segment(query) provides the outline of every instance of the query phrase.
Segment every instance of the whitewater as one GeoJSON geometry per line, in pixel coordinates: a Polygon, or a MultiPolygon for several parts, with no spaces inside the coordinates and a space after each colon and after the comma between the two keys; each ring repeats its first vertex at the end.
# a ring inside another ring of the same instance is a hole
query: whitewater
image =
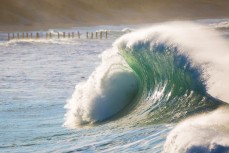
{"type": "Polygon", "coordinates": [[[1,33],[0,52],[1,72],[0,131],[1,135],[0,144],[0,152],[148,152],[181,153],[206,152],[213,153],[229,153],[229,96],[227,92],[229,88],[229,34],[228,19],[168,22],[155,24],[112,26],[80,27],[68,29],[49,29],[54,35],[56,31],[77,30],[84,32],[91,32],[109,30],[109,38],[103,40],[91,39],[86,39],[18,40],[5,41],[6,34],[1,33]]]}

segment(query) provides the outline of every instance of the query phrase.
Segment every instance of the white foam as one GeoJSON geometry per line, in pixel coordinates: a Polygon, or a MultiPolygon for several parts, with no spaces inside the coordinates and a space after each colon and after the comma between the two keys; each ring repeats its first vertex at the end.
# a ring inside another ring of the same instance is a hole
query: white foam
{"type": "Polygon", "coordinates": [[[77,85],[72,98],[68,101],[66,107],[68,110],[65,116],[65,126],[72,127],[86,123],[93,123],[97,121],[101,121],[110,117],[122,110],[136,95],[138,90],[138,82],[123,59],[119,54],[119,48],[126,48],[131,49],[139,44],[150,43],[152,46],[157,43],[163,43],[169,45],[175,45],[179,47],[180,54],[186,54],[193,62],[193,67],[198,66],[203,69],[203,76],[207,84],[207,92],[213,96],[219,98],[225,102],[229,102],[229,96],[226,91],[229,91],[229,67],[228,69],[229,61],[229,47],[227,41],[220,37],[220,34],[203,26],[187,22],[174,22],[170,23],[167,23],[163,25],[158,25],[127,34],[122,37],[115,42],[110,50],[106,51],[102,54],[102,63],[91,75],[87,81],[77,85]]]}
{"type": "Polygon", "coordinates": [[[126,28],[122,29],[122,32],[124,32],[128,33],[134,31],[134,29],[130,28],[126,28]]]}
{"type": "Polygon", "coordinates": [[[112,49],[107,51],[102,54],[102,62],[100,66],[92,73],[88,80],[77,85],[74,93],[69,101],[65,107],[68,111],[65,116],[66,120],[64,126],[68,127],[73,128],[79,125],[87,123],[93,123],[98,121],[102,121],[112,116],[122,110],[128,103],[132,101],[137,94],[138,90],[138,81],[133,73],[131,72],[125,67],[126,65],[117,54],[117,50],[112,49]]]}
{"type": "Polygon", "coordinates": [[[205,79],[207,87],[207,92],[211,95],[222,100],[222,101],[229,102],[229,94],[226,92],[229,91],[229,54],[229,46],[228,41],[221,37],[219,33],[204,26],[188,22],[174,22],[168,23],[162,25],[158,25],[127,34],[122,37],[113,44],[119,48],[126,48],[130,49],[140,44],[149,43],[153,46],[155,44],[159,43],[163,43],[169,45],[174,45],[178,46],[180,53],[184,54],[190,58],[193,62],[193,67],[197,66],[202,68],[203,72],[203,78],[205,79]]]}
{"type": "Polygon", "coordinates": [[[209,24],[209,26],[216,28],[229,28],[229,21],[224,21],[222,22],[209,24]]]}
{"type": "Polygon", "coordinates": [[[200,115],[187,119],[176,126],[170,133],[167,137],[167,139],[164,146],[164,153],[172,153],[187,152],[191,152],[195,150],[201,152],[201,150],[205,152],[212,152],[210,151],[215,150],[220,147],[223,148],[223,147],[229,149],[229,117],[228,119],[229,113],[229,109],[227,108],[220,108],[220,109],[213,111],[213,112],[200,115]]]}
{"type": "MultiPolygon", "coordinates": [[[[52,33],[50,34],[57,36],[58,34],[59,33],[57,31],[53,29],[49,29],[48,32],[48,33],[52,33]]],[[[61,34],[63,34],[63,32],[59,32],[61,34]]]]}
{"type": "Polygon", "coordinates": [[[12,39],[9,41],[2,43],[2,45],[9,45],[17,43],[36,43],[51,44],[59,44],[74,45],[76,43],[75,39],[60,39],[54,38],[50,39],[42,38],[37,39],[33,38],[34,39],[29,38],[27,39],[12,39]]]}

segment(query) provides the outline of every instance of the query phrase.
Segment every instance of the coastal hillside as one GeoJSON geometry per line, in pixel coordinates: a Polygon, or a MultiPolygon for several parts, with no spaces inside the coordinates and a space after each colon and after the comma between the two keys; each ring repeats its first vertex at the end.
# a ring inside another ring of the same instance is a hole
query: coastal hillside
{"type": "Polygon", "coordinates": [[[169,20],[189,19],[212,18],[220,17],[225,18],[229,17],[229,1],[227,0],[153,0],[79,0],[0,0],[0,26],[45,26],[80,25],[112,24],[127,24],[132,23],[153,22],[169,20]]]}

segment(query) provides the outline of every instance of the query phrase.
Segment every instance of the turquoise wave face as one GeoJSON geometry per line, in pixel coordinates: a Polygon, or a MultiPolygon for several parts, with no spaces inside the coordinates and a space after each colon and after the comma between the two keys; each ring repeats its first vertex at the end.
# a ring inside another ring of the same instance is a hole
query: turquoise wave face
{"type": "Polygon", "coordinates": [[[104,123],[104,121],[118,121],[117,125],[136,125],[155,124],[176,122],[193,114],[210,111],[222,104],[220,100],[227,101],[228,97],[225,92],[228,88],[228,71],[227,46],[225,41],[214,32],[202,26],[190,23],[176,22],[160,25],[137,31],[124,35],[113,43],[113,47],[103,52],[101,56],[102,62],[89,77],[88,80],[77,85],[73,95],[65,107],[68,111],[65,116],[65,126],[72,127],[84,124],[104,123]],[[213,97],[219,98],[219,100],[213,97]]]}
{"type": "Polygon", "coordinates": [[[177,46],[164,44],[163,43],[152,46],[146,43],[143,43],[136,45],[130,49],[122,48],[118,49],[140,82],[139,91],[136,102],[130,104],[130,107],[135,114],[146,116],[140,121],[149,124],[156,123],[175,122],[188,116],[195,113],[212,110],[218,107],[221,102],[207,94],[206,90],[205,81],[201,78],[202,72],[201,67],[193,67],[192,62],[187,56],[183,55],[178,52],[179,48],[177,46]]]}

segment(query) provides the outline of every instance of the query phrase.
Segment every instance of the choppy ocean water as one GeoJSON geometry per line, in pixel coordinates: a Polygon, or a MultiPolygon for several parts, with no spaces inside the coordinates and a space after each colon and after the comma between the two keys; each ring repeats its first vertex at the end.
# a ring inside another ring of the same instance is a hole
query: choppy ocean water
{"type": "MultiPolygon", "coordinates": [[[[219,108],[223,107],[223,111],[219,111],[220,119],[224,118],[221,124],[217,123],[218,127],[222,126],[224,129],[210,137],[215,144],[214,150],[228,151],[229,140],[227,119],[225,119],[228,113],[227,98],[223,93],[216,91],[217,86],[212,88],[205,84],[214,82],[215,76],[206,81],[201,71],[213,75],[212,68],[201,66],[205,62],[211,65],[211,58],[204,58],[203,63],[196,62],[195,54],[186,54],[186,49],[179,49],[179,44],[185,43],[184,48],[192,44],[178,40],[170,41],[174,36],[181,37],[184,41],[183,33],[200,28],[198,26],[180,22],[178,23],[162,23],[166,26],[161,29],[156,25],[105,26],[50,30],[51,32],[60,31],[69,31],[94,32],[98,30],[108,30],[108,39],[86,39],[84,34],[81,39],[23,40],[6,42],[6,33],[0,33],[1,40],[0,47],[0,137],[0,152],[164,152],[188,152],[204,150],[210,152],[212,143],[206,141],[206,144],[186,142],[190,145],[179,145],[180,140],[174,140],[175,149],[170,146],[170,139],[166,140],[169,134],[173,138],[173,133],[179,138],[176,132],[177,123],[186,118],[199,113],[213,112],[219,108]],[[171,74],[167,72],[172,69],[176,69],[171,74]],[[189,28],[180,30],[183,25],[189,28]],[[166,63],[160,67],[158,63],[166,63]],[[120,52],[116,53],[117,45],[120,52]],[[192,62],[198,65],[192,67],[192,62]],[[149,42],[155,42],[157,42],[149,45],[149,42]],[[143,30],[138,33],[139,28],[143,30]],[[152,27],[151,30],[145,27],[152,27]],[[212,92],[217,93],[216,97],[212,92]],[[172,31],[168,27],[173,27],[172,31]],[[151,55],[151,51],[156,53],[151,55]],[[221,142],[217,140],[221,137],[221,142]]],[[[209,34],[197,33],[205,38],[212,37],[218,46],[228,42],[228,19],[223,20],[206,20],[196,21],[210,31],[217,31],[217,37],[214,32],[209,34]]],[[[226,45],[218,49],[223,51],[219,53],[226,58],[229,52],[226,45]]],[[[221,72],[225,76],[229,75],[223,59],[221,72]]],[[[227,79],[222,78],[225,92],[228,86],[227,79]]],[[[204,50],[203,46],[190,48],[204,50]]],[[[201,129],[208,129],[207,125],[203,125],[201,129]]],[[[197,127],[194,131],[199,132],[197,127]]],[[[202,43],[208,45],[207,41],[202,43]]],[[[212,55],[216,56],[213,50],[212,55]]]]}

